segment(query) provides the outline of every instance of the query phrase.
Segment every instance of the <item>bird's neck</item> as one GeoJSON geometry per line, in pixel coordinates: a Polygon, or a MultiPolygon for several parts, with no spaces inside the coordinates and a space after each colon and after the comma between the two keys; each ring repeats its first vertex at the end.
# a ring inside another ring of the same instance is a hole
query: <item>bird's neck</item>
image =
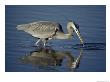
{"type": "Polygon", "coordinates": [[[60,33],[62,32],[57,32],[55,36],[54,37],[54,38],[59,39],[68,39],[72,38],[72,35],[68,33],[69,34],[60,33]]]}
{"type": "Polygon", "coordinates": [[[67,26],[67,30],[69,35],[72,35],[73,33],[73,25],[70,23],[68,23],[67,26]]]}
{"type": "Polygon", "coordinates": [[[65,37],[63,38],[67,39],[71,39],[72,38],[72,34],[68,33],[63,35],[65,35],[65,37]]]}

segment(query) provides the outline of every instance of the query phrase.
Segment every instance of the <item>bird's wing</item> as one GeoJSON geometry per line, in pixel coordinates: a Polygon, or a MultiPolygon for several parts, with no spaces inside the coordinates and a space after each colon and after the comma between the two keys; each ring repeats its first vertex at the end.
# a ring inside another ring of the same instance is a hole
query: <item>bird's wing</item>
{"type": "Polygon", "coordinates": [[[61,25],[59,23],[47,21],[38,21],[40,22],[35,22],[27,24],[25,24],[25,28],[24,31],[33,35],[37,37],[39,34],[39,38],[41,35],[42,39],[44,36],[45,38],[52,37],[54,34],[55,36],[56,31],[60,31],[63,32],[61,25]],[[43,36],[43,37],[42,38],[42,36],[43,36]]]}

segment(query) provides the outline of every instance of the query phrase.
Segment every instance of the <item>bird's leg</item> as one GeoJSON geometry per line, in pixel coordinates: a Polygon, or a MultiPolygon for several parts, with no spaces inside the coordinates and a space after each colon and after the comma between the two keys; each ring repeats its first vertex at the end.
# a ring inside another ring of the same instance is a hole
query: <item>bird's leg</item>
{"type": "Polygon", "coordinates": [[[35,44],[35,46],[38,46],[38,44],[41,40],[42,39],[38,39],[38,40],[35,44]]]}
{"type": "Polygon", "coordinates": [[[43,40],[43,46],[46,47],[47,39],[43,39],[42,42],[43,40]]]}
{"type": "Polygon", "coordinates": [[[46,39],[42,39],[43,45],[45,47],[50,45],[47,45],[47,40],[48,42],[49,38],[44,38],[46,39]]]}
{"type": "Polygon", "coordinates": [[[44,47],[46,47],[46,42],[48,41],[44,40],[44,47]]]}

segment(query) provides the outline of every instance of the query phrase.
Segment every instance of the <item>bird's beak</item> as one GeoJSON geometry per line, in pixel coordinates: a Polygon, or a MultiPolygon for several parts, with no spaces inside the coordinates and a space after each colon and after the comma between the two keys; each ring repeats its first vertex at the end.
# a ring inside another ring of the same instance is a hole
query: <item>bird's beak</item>
{"type": "Polygon", "coordinates": [[[84,42],[79,30],[79,28],[78,30],[75,26],[73,27],[76,33],[80,40],[81,44],[84,44],[84,42]]]}
{"type": "Polygon", "coordinates": [[[76,32],[76,33],[80,40],[81,44],[85,44],[84,43],[83,39],[79,31],[76,32]]]}

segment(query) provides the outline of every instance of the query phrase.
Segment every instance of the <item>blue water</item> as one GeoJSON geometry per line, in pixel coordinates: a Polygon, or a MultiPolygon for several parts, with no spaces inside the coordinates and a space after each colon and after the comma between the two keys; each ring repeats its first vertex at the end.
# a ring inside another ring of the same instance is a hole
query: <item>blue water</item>
{"type": "Polygon", "coordinates": [[[6,5],[5,8],[5,32],[6,37],[5,39],[6,43],[5,46],[6,50],[5,59],[5,71],[8,72],[57,72],[67,72],[71,71],[78,72],[106,72],[106,49],[91,49],[93,50],[87,49],[75,49],[74,46],[80,42],[77,36],[75,35],[72,39],[68,40],[52,40],[48,42],[52,45],[51,48],[40,49],[40,48],[33,46],[37,39],[26,33],[22,31],[17,30],[16,27],[17,25],[22,24],[43,20],[54,21],[59,22],[62,26],[65,33],[67,32],[66,26],[69,19],[73,20],[79,25],[80,29],[80,31],[84,39],[85,43],[90,43],[94,44],[92,46],[97,43],[106,43],[106,6],[102,5],[86,6],[79,6],[81,5],[75,6],[28,6],[24,6],[18,5],[20,6],[15,5],[11,6],[12,5],[6,5]],[[78,62],[75,68],[72,68],[73,62],[79,57],[78,62]]]}

